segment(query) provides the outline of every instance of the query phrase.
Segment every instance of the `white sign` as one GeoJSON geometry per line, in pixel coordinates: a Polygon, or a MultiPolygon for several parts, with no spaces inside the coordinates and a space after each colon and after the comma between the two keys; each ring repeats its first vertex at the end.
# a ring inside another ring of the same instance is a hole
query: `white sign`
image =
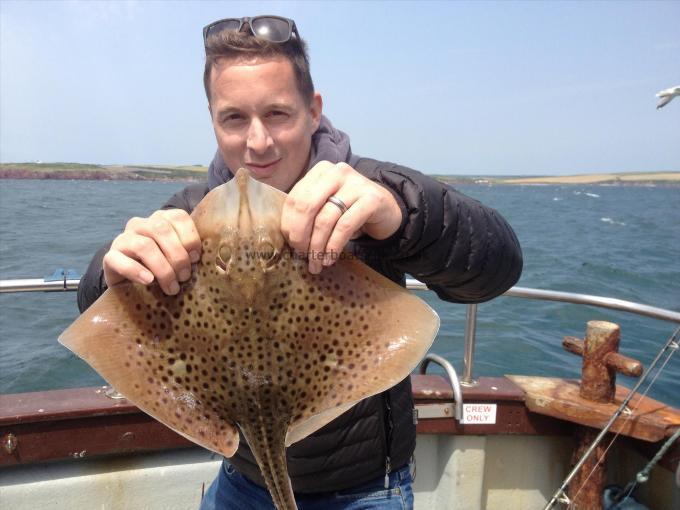
{"type": "Polygon", "coordinates": [[[495,424],[496,420],[497,404],[478,403],[474,404],[466,403],[468,404],[463,404],[463,413],[462,424],[495,424]]]}

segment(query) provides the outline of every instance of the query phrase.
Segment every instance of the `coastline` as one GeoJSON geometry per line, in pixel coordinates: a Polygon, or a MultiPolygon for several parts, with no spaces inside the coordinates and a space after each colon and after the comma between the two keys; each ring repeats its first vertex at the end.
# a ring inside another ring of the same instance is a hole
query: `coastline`
{"type": "MultiPolygon", "coordinates": [[[[66,163],[1,163],[0,168],[0,179],[106,180],[161,181],[204,181],[207,177],[207,167],[199,165],[177,166],[151,165],[105,165],[66,163]]],[[[658,172],[598,173],[563,176],[493,176],[431,175],[446,184],[466,185],[472,184],[485,185],[593,185],[616,186],[651,186],[680,187],[680,171],[658,172]]]]}
{"type": "Polygon", "coordinates": [[[207,167],[198,165],[188,166],[134,165],[105,165],[62,163],[2,163],[0,167],[0,179],[77,180],[114,180],[151,181],[204,181],[207,177],[207,167]]]}
{"type": "Polygon", "coordinates": [[[670,185],[680,185],[680,172],[639,172],[635,173],[602,173],[562,176],[523,177],[499,180],[501,184],[558,184],[562,185],[575,184],[583,185],[588,184],[619,185],[635,184],[638,185],[646,185],[652,183],[670,185]]]}
{"type": "Polygon", "coordinates": [[[506,177],[502,176],[484,177],[468,177],[464,178],[457,176],[437,175],[436,178],[448,184],[508,185],[536,186],[551,185],[567,185],[630,186],[642,186],[651,187],[655,186],[670,187],[680,187],[680,171],[669,171],[665,172],[641,172],[619,173],[600,173],[560,176],[516,176],[506,177]]]}

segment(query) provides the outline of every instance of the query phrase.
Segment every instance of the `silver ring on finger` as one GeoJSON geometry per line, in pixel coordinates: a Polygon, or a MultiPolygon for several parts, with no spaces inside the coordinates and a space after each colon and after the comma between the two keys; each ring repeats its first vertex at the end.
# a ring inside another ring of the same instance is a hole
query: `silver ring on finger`
{"type": "Polygon", "coordinates": [[[331,203],[339,208],[341,212],[341,214],[344,214],[348,209],[347,205],[341,199],[334,195],[328,197],[327,202],[331,203]]]}

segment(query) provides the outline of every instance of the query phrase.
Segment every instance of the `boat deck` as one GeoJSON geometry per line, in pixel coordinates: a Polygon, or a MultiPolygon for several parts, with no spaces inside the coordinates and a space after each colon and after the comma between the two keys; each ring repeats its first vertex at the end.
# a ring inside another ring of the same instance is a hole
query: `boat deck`
{"type": "MultiPolygon", "coordinates": [[[[215,476],[221,460],[218,455],[199,448],[140,411],[124,399],[110,399],[102,387],[0,396],[0,435],[5,446],[0,452],[0,502],[12,509],[36,508],[175,509],[197,508],[203,491],[215,476]]],[[[453,393],[447,379],[436,375],[412,375],[415,404],[419,414],[414,491],[417,509],[530,509],[543,507],[568,471],[574,444],[574,425],[556,418],[535,413],[525,406],[525,393],[508,378],[481,378],[479,386],[463,389],[464,402],[477,405],[482,414],[489,406],[495,406],[495,420],[483,416],[475,423],[474,412],[466,418],[473,423],[459,423],[453,419],[453,393]]],[[[651,481],[639,493],[651,508],[680,508],[680,495],[674,487],[673,472],[680,458],[680,448],[677,444],[665,455],[662,468],[653,470],[651,481]]],[[[643,465],[659,444],[626,438],[611,450],[609,460],[609,475],[612,480],[624,485],[643,465]]]]}

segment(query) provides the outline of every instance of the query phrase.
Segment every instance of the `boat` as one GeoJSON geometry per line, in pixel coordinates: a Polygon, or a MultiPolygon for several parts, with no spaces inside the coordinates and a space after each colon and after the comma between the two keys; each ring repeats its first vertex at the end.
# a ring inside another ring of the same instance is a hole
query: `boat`
{"type": "MultiPolygon", "coordinates": [[[[629,374],[649,376],[652,366],[645,369],[636,361],[616,353],[617,327],[613,323],[589,322],[584,340],[568,337],[564,341],[565,349],[584,356],[583,365],[587,367],[580,381],[518,374],[501,377],[478,377],[473,373],[477,306],[468,304],[463,372],[460,378],[450,362],[431,352],[412,377],[418,435],[414,466],[415,509],[420,510],[526,510],[557,507],[578,509],[629,508],[612,506],[617,498],[632,504],[632,496],[644,506],[632,507],[666,510],[680,509],[680,410],[647,397],[630,399],[635,392],[614,385],[613,368],[629,374]],[[428,373],[433,364],[439,364],[444,375],[428,373]],[[595,365],[601,372],[592,377],[595,365]]],[[[108,386],[0,395],[0,507],[15,510],[42,508],[97,509],[195,509],[219,468],[222,457],[195,445],[145,414],[108,386]]],[[[512,298],[548,300],[611,308],[680,324],[680,313],[612,298],[518,287],[514,287],[504,294],[512,298]]],[[[63,271],[46,280],[0,281],[0,292],[41,291],[71,291],[77,289],[78,275],[63,271]]],[[[654,364],[663,357],[668,360],[678,348],[678,330],[659,353],[654,364]]],[[[409,289],[424,290],[422,283],[409,279],[409,289]]]]}

